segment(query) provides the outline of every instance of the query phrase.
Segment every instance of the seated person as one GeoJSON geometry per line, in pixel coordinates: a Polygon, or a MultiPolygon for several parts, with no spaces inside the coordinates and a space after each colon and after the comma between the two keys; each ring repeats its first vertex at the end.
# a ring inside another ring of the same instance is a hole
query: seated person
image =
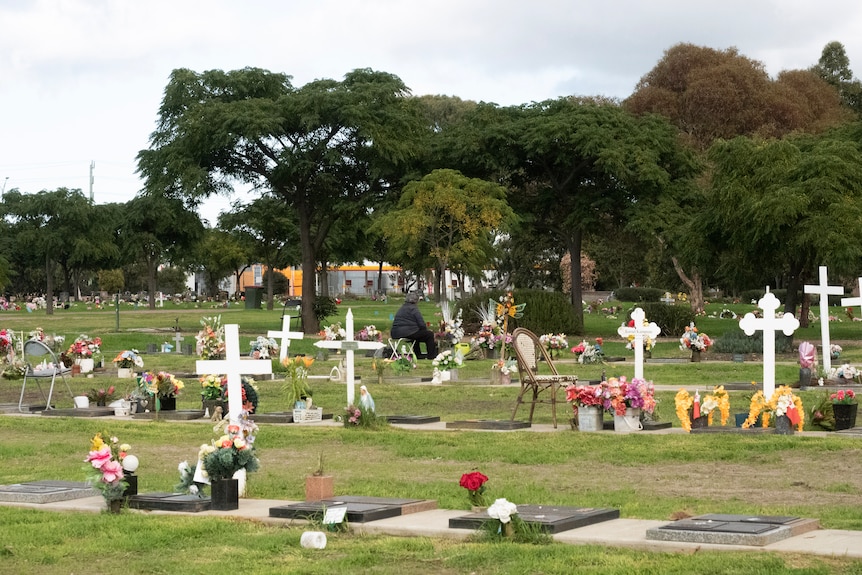
{"type": "Polygon", "coordinates": [[[404,303],[395,314],[391,330],[391,337],[396,340],[401,338],[415,342],[414,350],[418,359],[433,359],[438,355],[434,332],[430,331],[417,305],[420,297],[417,292],[411,292],[406,295],[404,303]],[[421,347],[424,342],[426,351],[422,354],[421,347]]]}

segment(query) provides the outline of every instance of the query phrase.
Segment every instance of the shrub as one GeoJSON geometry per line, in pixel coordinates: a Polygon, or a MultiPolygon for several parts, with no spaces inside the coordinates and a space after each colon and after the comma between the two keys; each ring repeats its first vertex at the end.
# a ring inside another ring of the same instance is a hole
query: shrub
{"type": "Polygon", "coordinates": [[[631,287],[618,288],[614,292],[614,297],[620,301],[631,302],[659,302],[666,290],[662,290],[657,288],[631,287]]]}
{"type": "MultiPolygon", "coordinates": [[[[766,294],[765,289],[756,289],[754,290],[744,290],[740,296],[740,301],[743,303],[755,302],[755,304],[766,294]]],[[[778,300],[783,303],[786,301],[787,291],[786,289],[776,289],[774,290],[770,290],[778,300]]]]}
{"type": "Polygon", "coordinates": [[[338,310],[337,305],[333,297],[322,296],[316,296],[313,304],[313,308],[316,319],[321,322],[328,317],[338,315],[338,310]]]}
{"type": "Polygon", "coordinates": [[[644,310],[647,320],[654,322],[661,328],[664,335],[672,337],[679,337],[695,318],[691,308],[687,306],[668,305],[663,303],[645,303],[639,307],[644,310]]]}
{"type": "MultiPolygon", "coordinates": [[[[738,354],[759,353],[763,353],[763,332],[758,331],[752,336],[748,336],[740,329],[734,329],[715,339],[713,347],[713,351],[717,353],[731,353],[738,354]]],[[[792,336],[787,336],[780,332],[775,333],[775,350],[779,353],[786,353],[792,350],[792,344],[793,340],[792,336]]]]}
{"type": "MultiPolygon", "coordinates": [[[[568,335],[582,334],[583,330],[568,297],[562,293],[542,290],[516,290],[512,292],[516,303],[526,303],[523,318],[509,320],[510,331],[517,327],[523,327],[539,335],[547,333],[564,333],[568,335]]],[[[458,308],[463,310],[463,324],[466,334],[474,334],[479,330],[481,320],[475,309],[488,306],[488,299],[498,301],[499,297],[505,294],[505,290],[492,290],[458,301],[458,308]]]]}

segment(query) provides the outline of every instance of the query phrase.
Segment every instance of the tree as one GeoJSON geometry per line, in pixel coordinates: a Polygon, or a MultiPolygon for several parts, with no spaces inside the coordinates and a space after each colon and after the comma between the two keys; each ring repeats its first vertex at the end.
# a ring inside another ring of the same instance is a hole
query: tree
{"type": "Polygon", "coordinates": [[[200,241],[195,245],[194,252],[195,269],[204,274],[207,294],[213,297],[218,297],[220,282],[229,275],[236,274],[237,285],[236,283],[237,293],[239,289],[239,278],[242,271],[249,265],[251,257],[247,242],[240,238],[239,234],[216,228],[206,228],[200,241]]]}
{"type": "Polygon", "coordinates": [[[423,131],[416,105],[402,81],[394,75],[362,69],[348,73],[342,82],[326,79],[311,82],[300,88],[293,88],[287,75],[251,68],[226,72],[217,70],[201,73],[183,69],[173,71],[159,111],[158,127],[151,137],[151,148],[138,153],[139,170],[146,179],[148,189],[164,190],[193,201],[211,194],[229,190],[234,181],[246,182],[284,202],[295,211],[298,223],[303,275],[302,314],[304,330],[316,333],[319,326],[313,308],[317,254],[337,218],[350,217],[356,210],[367,209],[370,201],[387,190],[398,177],[398,170],[415,155],[415,146],[423,131]]]}
{"type": "Polygon", "coordinates": [[[506,190],[500,185],[474,178],[469,178],[454,170],[443,169],[434,171],[420,180],[406,185],[397,207],[381,217],[377,224],[386,238],[409,258],[423,253],[434,259],[438,297],[445,302],[446,294],[441,283],[447,269],[452,265],[468,262],[478,254],[486,255],[492,235],[506,230],[514,222],[514,213],[506,202],[506,190]]]}
{"type": "Polygon", "coordinates": [[[203,226],[198,215],[185,207],[182,201],[159,194],[143,193],[127,203],[121,228],[121,240],[124,252],[130,259],[143,263],[146,267],[149,309],[155,309],[155,295],[157,288],[157,272],[159,265],[172,259],[181,260],[183,253],[191,249],[203,232],[203,226]]]}
{"type": "Polygon", "coordinates": [[[843,104],[858,114],[862,112],[862,82],[854,77],[850,65],[850,60],[842,43],[835,41],[829,43],[824,47],[818,62],[812,69],[818,76],[836,88],[843,104]]]}

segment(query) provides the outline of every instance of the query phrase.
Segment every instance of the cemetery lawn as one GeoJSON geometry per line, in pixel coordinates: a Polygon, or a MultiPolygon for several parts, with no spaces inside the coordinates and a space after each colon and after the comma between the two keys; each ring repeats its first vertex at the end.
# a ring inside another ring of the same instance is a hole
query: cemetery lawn
{"type": "MultiPolygon", "coordinates": [[[[571,410],[561,399],[556,433],[403,430],[389,426],[376,431],[294,425],[262,425],[257,444],[262,469],[249,477],[249,498],[303,500],[304,477],[316,469],[320,453],[339,494],[436,499],[441,508],[468,510],[469,502],[457,479],[475,468],[489,476],[488,494],[515,502],[619,508],[622,517],[665,520],[674,514],[751,513],[819,518],[823,528],[862,530],[862,445],[857,438],[837,435],[813,436],[574,433],[567,428],[571,410]]],[[[726,552],[685,555],[557,544],[542,546],[332,534],[326,551],[299,549],[300,528],[276,527],[243,520],[127,513],[118,516],[47,512],[0,507],[0,573],[214,573],[234,561],[245,573],[361,573],[568,573],[584,570],[605,573],[862,573],[862,562],[840,558],[726,552]]],[[[0,485],[43,479],[82,481],[90,437],[99,430],[120,437],[140,459],[140,491],[171,491],[178,480],[177,466],[183,459],[194,463],[199,445],[213,439],[211,423],[0,416],[0,485]]],[[[240,323],[242,345],[271,329],[281,329],[281,311],[171,308],[154,312],[122,309],[118,332],[114,310],[59,309],[53,317],[4,311],[1,326],[27,332],[37,327],[72,339],[81,333],[102,337],[107,366],[94,377],[70,379],[74,394],[115,384],[122,395],[132,390],[133,380],[119,380],[110,361],[118,351],[171,341],[176,319],[188,344],[193,342],[201,317],[221,314],[223,323],[240,323]]],[[[357,373],[372,392],[381,414],[437,415],[444,419],[510,419],[518,386],[487,386],[491,360],[468,361],[456,382],[437,387],[418,380],[431,375],[430,361],[422,361],[410,380],[387,373],[379,384],[368,357],[356,358],[357,373]]],[[[762,381],[762,366],[753,355],[741,363],[714,360],[708,355],[704,363],[646,363],[645,376],[660,385],[658,416],[678,427],[672,399],[678,386],[709,391],[714,385],[762,381]]],[[[604,336],[606,354],[627,357],[628,362],[583,366],[564,355],[557,367],[584,380],[599,379],[601,374],[633,376],[631,355],[615,332],[621,319],[587,315],[587,339],[604,336]]],[[[146,354],[145,369],[172,371],[186,379],[177,409],[195,409],[200,403],[192,355],[146,354]]],[[[386,331],[398,303],[352,302],[357,330],[370,323],[386,331]]],[[[844,347],[841,362],[862,363],[860,323],[833,323],[832,339],[844,347]]],[[[338,416],[344,407],[345,385],[324,380],[311,380],[315,403],[338,416]]],[[[286,410],[281,379],[258,381],[261,414],[286,410]]],[[[795,354],[778,355],[776,385],[791,384],[799,379],[795,354]]],[[[652,358],[685,359],[675,338],[660,338],[652,358]]],[[[701,317],[697,324],[713,337],[737,327],[735,321],[701,317]]],[[[0,380],[0,403],[17,403],[21,381],[0,380]]],[[[746,411],[751,388],[731,392],[731,413],[746,411]]],[[[312,375],[325,376],[341,357],[334,355],[311,366],[312,375]]],[[[311,336],[291,344],[291,353],[317,354],[311,336]]],[[[819,323],[796,333],[795,341],[819,341],[819,323]]],[[[55,391],[57,407],[71,407],[71,400],[59,383],[55,391]]],[[[550,406],[539,405],[533,421],[550,424],[550,406]]],[[[800,392],[807,410],[823,396],[819,391],[800,392]]],[[[435,307],[422,303],[426,319],[434,322],[435,307]]],[[[730,307],[741,314],[755,306],[739,305],[730,307]]]]}

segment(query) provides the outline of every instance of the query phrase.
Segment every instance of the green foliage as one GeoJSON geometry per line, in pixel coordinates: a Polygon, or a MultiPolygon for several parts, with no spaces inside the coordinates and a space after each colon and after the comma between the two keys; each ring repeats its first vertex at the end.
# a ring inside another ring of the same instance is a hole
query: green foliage
{"type": "Polygon", "coordinates": [[[100,270],[97,274],[99,289],[110,294],[116,294],[122,290],[125,282],[123,272],[121,269],[114,269],[110,270],[100,270]]]}
{"type": "Polygon", "coordinates": [[[657,288],[635,287],[622,287],[614,290],[614,297],[620,301],[631,302],[659,302],[666,290],[657,288]]]}
{"type": "MultiPolygon", "coordinates": [[[[757,303],[766,293],[765,289],[762,288],[758,289],[751,289],[743,291],[740,296],[739,300],[746,303],[751,302],[757,303]]],[[[786,301],[787,295],[787,289],[770,289],[770,292],[774,294],[777,299],[782,302],[786,301]]]]}
{"type": "Polygon", "coordinates": [[[338,308],[334,298],[326,296],[316,296],[313,305],[314,315],[319,323],[320,322],[327,318],[338,314],[338,308]]]}
{"type": "MultiPolygon", "coordinates": [[[[578,334],[583,333],[583,329],[567,296],[563,293],[540,290],[521,290],[515,289],[513,295],[516,304],[526,303],[523,318],[509,320],[510,331],[517,327],[523,327],[537,334],[553,333],[578,334]]],[[[505,290],[492,290],[460,300],[458,305],[463,311],[465,333],[476,333],[480,326],[481,321],[476,311],[477,308],[486,307],[489,300],[498,301],[500,296],[505,295],[505,290]]]]}
{"type": "Polygon", "coordinates": [[[203,464],[208,474],[211,479],[224,479],[231,478],[239,469],[245,469],[249,473],[259,470],[259,461],[256,456],[254,448],[237,449],[233,447],[229,448],[219,448],[205,455],[203,459],[203,464]]]}
{"type": "Polygon", "coordinates": [[[685,327],[695,320],[695,316],[690,307],[683,305],[669,305],[662,303],[646,303],[640,306],[644,310],[647,320],[654,322],[662,329],[662,334],[671,337],[679,337],[684,331],[685,327]]]}
{"type": "MultiPolygon", "coordinates": [[[[753,336],[748,336],[740,329],[733,329],[716,338],[713,347],[713,351],[717,353],[729,353],[742,354],[757,353],[759,354],[763,352],[763,332],[757,331],[753,336]]],[[[793,336],[786,336],[780,332],[775,333],[775,349],[777,353],[786,353],[792,351],[793,336]]]]}
{"type": "Polygon", "coordinates": [[[269,287],[269,277],[270,273],[273,273],[272,281],[273,283],[273,294],[285,294],[288,292],[289,282],[288,278],[281,272],[276,270],[277,271],[272,272],[268,269],[264,272],[263,279],[263,285],[269,287]]]}

